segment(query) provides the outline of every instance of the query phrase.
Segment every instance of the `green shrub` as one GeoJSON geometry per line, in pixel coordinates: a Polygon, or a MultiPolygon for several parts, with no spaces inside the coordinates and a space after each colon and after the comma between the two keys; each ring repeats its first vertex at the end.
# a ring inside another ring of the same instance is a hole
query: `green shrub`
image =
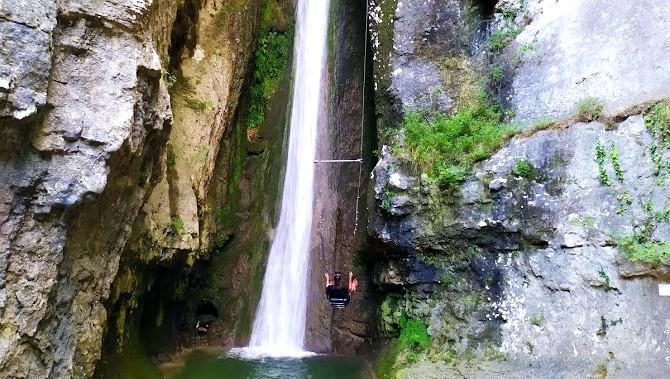
{"type": "Polygon", "coordinates": [[[517,27],[512,27],[501,30],[497,29],[492,31],[488,39],[487,40],[487,44],[493,52],[500,52],[521,32],[521,28],[517,27]]]}
{"type": "Polygon", "coordinates": [[[427,326],[422,321],[417,318],[407,318],[404,316],[399,319],[400,333],[398,339],[402,348],[409,348],[413,349],[418,348],[424,348],[429,347],[431,343],[431,339],[427,332],[427,326]]]}
{"type": "Polygon", "coordinates": [[[247,118],[249,127],[253,129],[259,127],[263,122],[265,117],[264,114],[267,103],[271,96],[277,89],[282,75],[288,62],[290,51],[292,44],[292,31],[288,31],[284,33],[273,31],[260,31],[258,39],[258,44],[255,56],[255,69],[250,90],[250,104],[247,118]]]}
{"type": "Polygon", "coordinates": [[[639,235],[629,235],[616,240],[620,250],[629,261],[634,262],[638,262],[639,261],[654,264],[670,264],[670,241],[650,241],[645,236],[639,235]]]}
{"type": "Polygon", "coordinates": [[[528,160],[523,159],[518,161],[512,171],[516,176],[524,178],[530,178],[534,168],[528,160]]]}
{"type": "Polygon", "coordinates": [[[501,122],[502,116],[498,107],[481,104],[471,108],[462,109],[452,116],[448,117],[438,114],[430,120],[423,112],[410,111],[405,115],[404,140],[405,144],[404,148],[413,164],[426,172],[430,178],[435,180],[442,186],[454,187],[470,173],[473,164],[489,157],[517,132],[518,128],[512,125],[501,122]]]}
{"type": "Polygon", "coordinates": [[[375,371],[379,379],[394,379],[396,370],[394,368],[396,361],[397,357],[403,349],[400,345],[400,343],[396,341],[387,347],[378,363],[375,371]]]}
{"type": "Polygon", "coordinates": [[[171,220],[169,226],[171,232],[175,234],[182,234],[184,230],[184,223],[182,219],[178,216],[174,216],[171,220]]]}
{"type": "Polygon", "coordinates": [[[601,119],[603,115],[603,105],[596,98],[588,96],[588,97],[581,99],[577,104],[577,119],[581,121],[586,122],[596,121],[601,119]]]}

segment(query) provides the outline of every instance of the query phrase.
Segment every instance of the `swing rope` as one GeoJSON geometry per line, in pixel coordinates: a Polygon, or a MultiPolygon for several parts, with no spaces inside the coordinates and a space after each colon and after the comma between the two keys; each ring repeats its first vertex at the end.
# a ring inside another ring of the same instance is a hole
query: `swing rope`
{"type": "Polygon", "coordinates": [[[353,234],[354,238],[358,229],[359,215],[359,208],[361,191],[362,173],[363,164],[362,164],[365,120],[365,104],[367,69],[368,30],[368,22],[369,0],[366,0],[365,20],[364,45],[363,68],[363,79],[361,92],[362,96],[361,121],[361,135],[360,140],[359,163],[359,169],[355,216],[355,221],[353,234]]]}
{"type": "Polygon", "coordinates": [[[365,97],[367,69],[368,34],[369,30],[368,20],[369,0],[366,0],[365,21],[364,46],[363,69],[362,96],[361,121],[361,131],[360,140],[359,159],[337,159],[315,160],[312,162],[317,163],[358,163],[359,167],[355,215],[355,221],[353,233],[354,238],[358,229],[361,188],[362,179],[363,159],[364,130],[365,122],[365,97]]]}

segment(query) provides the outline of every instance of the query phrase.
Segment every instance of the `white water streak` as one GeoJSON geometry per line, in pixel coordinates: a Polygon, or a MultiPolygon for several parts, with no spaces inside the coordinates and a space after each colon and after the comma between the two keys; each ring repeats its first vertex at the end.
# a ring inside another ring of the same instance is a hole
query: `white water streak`
{"type": "Polygon", "coordinates": [[[329,6],[329,0],[299,0],[294,55],[294,86],[287,167],[284,183],[280,218],[270,252],[260,301],[255,318],[249,350],[271,356],[303,356],[305,328],[307,287],[306,282],[312,223],[314,165],[317,125],[320,106],[322,75],[325,64],[329,6]]]}

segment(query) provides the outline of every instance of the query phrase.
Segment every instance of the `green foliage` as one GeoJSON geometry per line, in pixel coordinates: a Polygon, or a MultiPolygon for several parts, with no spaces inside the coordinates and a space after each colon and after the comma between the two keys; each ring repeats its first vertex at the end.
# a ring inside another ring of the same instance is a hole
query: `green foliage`
{"type": "Polygon", "coordinates": [[[575,219],[570,222],[573,225],[580,226],[585,228],[589,230],[595,230],[595,223],[597,220],[595,216],[586,216],[584,217],[579,219],[575,219]]]}
{"type": "Polygon", "coordinates": [[[603,115],[603,106],[601,102],[595,98],[589,96],[580,100],[577,104],[577,118],[579,121],[586,122],[596,121],[601,119],[603,115]]]}
{"type": "Polygon", "coordinates": [[[512,171],[516,176],[524,178],[528,178],[531,177],[533,170],[534,172],[534,168],[532,165],[528,160],[523,159],[518,161],[512,171]]]}
{"type": "Polygon", "coordinates": [[[412,349],[429,347],[431,343],[431,339],[427,332],[427,326],[422,321],[417,318],[407,318],[403,316],[399,319],[400,334],[398,339],[402,348],[410,348],[412,349]]]}
{"type": "Polygon", "coordinates": [[[604,283],[603,287],[605,291],[608,291],[612,289],[612,288],[610,285],[610,279],[607,273],[601,268],[598,273],[601,278],[603,279],[604,283]]]}
{"type": "Polygon", "coordinates": [[[647,128],[651,133],[653,137],[653,141],[649,147],[650,154],[654,169],[655,174],[661,177],[657,182],[661,186],[670,175],[670,163],[663,159],[664,151],[670,148],[670,101],[661,101],[652,106],[648,112],[644,117],[647,128]]]}
{"type": "Polygon", "coordinates": [[[497,84],[501,83],[504,73],[503,68],[498,64],[494,64],[490,66],[490,70],[489,72],[491,79],[492,83],[497,84]]]}
{"type": "Polygon", "coordinates": [[[531,128],[535,131],[548,129],[556,124],[556,122],[554,119],[550,118],[543,117],[543,118],[536,119],[531,128]]]}
{"type": "Polygon", "coordinates": [[[644,262],[654,264],[670,264],[670,241],[651,241],[639,234],[634,234],[619,238],[616,240],[620,250],[629,261],[634,262],[644,262]]]}
{"type": "Polygon", "coordinates": [[[390,333],[396,331],[396,326],[399,320],[402,316],[402,312],[399,308],[396,302],[389,298],[386,298],[382,303],[380,308],[381,312],[381,327],[383,332],[390,333]]]}
{"type": "Polygon", "coordinates": [[[411,364],[419,362],[421,355],[418,353],[414,351],[411,351],[407,356],[407,362],[411,364]]]}
{"type": "Polygon", "coordinates": [[[518,128],[501,122],[502,116],[498,107],[481,104],[474,107],[461,110],[449,118],[438,114],[430,120],[424,113],[416,111],[407,111],[404,124],[405,149],[411,162],[426,172],[428,176],[442,186],[453,188],[469,174],[473,164],[490,156],[510,138],[518,132],[518,128]]]}
{"type": "Polygon", "coordinates": [[[531,43],[527,43],[522,45],[519,47],[519,53],[523,55],[529,52],[534,51],[535,51],[535,46],[531,43]]]}
{"type": "Polygon", "coordinates": [[[521,32],[521,28],[514,26],[516,27],[511,27],[500,30],[500,29],[493,30],[487,40],[487,44],[493,52],[500,52],[521,32]]]}
{"type": "Polygon", "coordinates": [[[450,275],[447,273],[443,273],[443,274],[440,279],[440,282],[445,285],[450,285],[454,283],[454,278],[450,275]]]}
{"type": "Polygon", "coordinates": [[[164,79],[165,80],[168,91],[169,91],[176,85],[177,81],[177,76],[164,69],[161,69],[161,72],[164,79]]]}
{"type": "Polygon", "coordinates": [[[173,216],[171,219],[169,226],[170,231],[175,234],[182,234],[184,231],[184,223],[182,219],[178,216],[173,216]]]}
{"type": "Polygon", "coordinates": [[[446,364],[448,364],[455,365],[457,362],[457,355],[452,352],[448,352],[443,355],[443,359],[446,364]]]}
{"type": "Polygon", "coordinates": [[[515,9],[507,9],[503,11],[503,18],[506,19],[513,19],[517,17],[518,11],[515,9]]]}
{"type": "Polygon", "coordinates": [[[397,370],[394,369],[396,362],[397,357],[403,349],[398,341],[396,341],[389,346],[388,346],[378,363],[375,371],[379,379],[395,379],[396,375],[395,374],[397,370]]]}
{"type": "Polygon", "coordinates": [[[604,185],[611,186],[613,183],[609,177],[606,171],[605,167],[605,163],[606,155],[604,146],[601,140],[598,140],[596,146],[596,159],[598,163],[599,173],[599,178],[600,182],[604,185]]]}
{"type": "Polygon", "coordinates": [[[391,205],[391,201],[395,193],[386,186],[385,186],[382,191],[381,196],[381,201],[380,208],[385,211],[390,211],[392,207],[391,205]]]}
{"type": "Polygon", "coordinates": [[[610,157],[615,171],[615,175],[617,179],[621,182],[625,181],[624,180],[624,177],[623,172],[620,165],[619,158],[619,154],[614,143],[615,142],[611,142],[610,149],[610,157]]]}
{"type": "Polygon", "coordinates": [[[255,70],[252,79],[250,91],[250,105],[247,118],[248,120],[248,127],[254,129],[259,127],[263,122],[265,117],[264,113],[268,101],[272,95],[277,90],[282,75],[288,63],[292,42],[292,31],[281,32],[269,30],[263,30],[259,33],[258,44],[255,56],[255,70]]]}

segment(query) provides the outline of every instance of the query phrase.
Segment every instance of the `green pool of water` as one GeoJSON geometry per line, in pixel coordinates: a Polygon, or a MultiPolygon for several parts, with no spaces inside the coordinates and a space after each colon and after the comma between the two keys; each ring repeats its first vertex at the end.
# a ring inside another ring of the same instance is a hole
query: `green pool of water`
{"type": "Polygon", "coordinates": [[[186,357],[184,366],[175,370],[167,376],[172,379],[370,379],[366,369],[365,363],[360,360],[348,357],[334,356],[317,356],[299,359],[277,359],[267,358],[260,360],[249,360],[227,357],[220,357],[202,352],[195,352],[186,357]]]}

